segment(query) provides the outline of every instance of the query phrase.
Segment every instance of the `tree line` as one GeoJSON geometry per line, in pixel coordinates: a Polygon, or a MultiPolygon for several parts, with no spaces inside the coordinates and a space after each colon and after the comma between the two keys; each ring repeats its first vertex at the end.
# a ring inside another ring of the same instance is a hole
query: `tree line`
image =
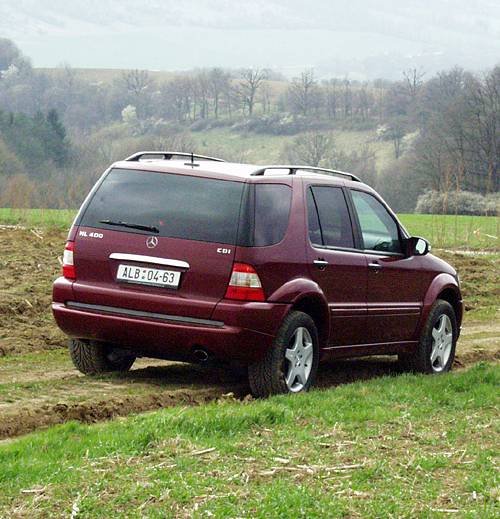
{"type": "MultiPolygon", "coordinates": [[[[428,189],[440,192],[467,190],[484,194],[497,192],[499,188],[500,130],[500,66],[480,74],[457,68],[427,78],[424,71],[414,69],[403,71],[400,81],[357,81],[347,78],[318,79],[310,69],[289,80],[272,70],[258,69],[226,70],[215,68],[183,72],[163,80],[145,70],[124,71],[108,82],[84,77],[67,65],[52,73],[35,70],[11,40],[0,39],[0,178],[24,169],[28,176],[44,178],[44,170],[75,170],[75,161],[96,162],[89,157],[96,134],[111,139],[159,142],[189,132],[225,126],[236,132],[295,136],[281,151],[282,156],[296,161],[353,170],[381,190],[398,209],[413,209],[419,195],[428,189]],[[374,139],[391,142],[393,159],[383,171],[376,171],[374,152],[367,145],[349,154],[339,151],[332,136],[332,130],[363,130],[373,132],[374,139]]],[[[116,142],[99,143],[99,149],[109,148],[103,155],[113,156],[109,149],[118,147],[116,142]]],[[[189,137],[183,137],[184,144],[190,147],[189,137]]]]}

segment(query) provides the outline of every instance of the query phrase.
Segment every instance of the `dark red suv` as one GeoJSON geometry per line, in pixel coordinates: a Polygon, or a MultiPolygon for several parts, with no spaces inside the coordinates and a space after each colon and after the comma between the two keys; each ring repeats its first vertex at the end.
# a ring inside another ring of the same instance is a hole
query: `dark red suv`
{"type": "Polygon", "coordinates": [[[63,276],[54,282],[53,313],[60,328],[71,338],[69,348],[76,367],[84,373],[129,369],[137,356],[247,367],[251,391],[257,396],[306,390],[313,384],[320,359],[396,353],[406,368],[427,373],[447,372],[452,366],[462,317],[462,301],[457,274],[451,266],[428,253],[429,245],[424,239],[411,237],[376,192],[349,173],[304,166],[264,166],[230,163],[208,157],[171,152],[141,152],[111,166],[98,181],[83,204],[70,231],[64,254],[63,276]]]}

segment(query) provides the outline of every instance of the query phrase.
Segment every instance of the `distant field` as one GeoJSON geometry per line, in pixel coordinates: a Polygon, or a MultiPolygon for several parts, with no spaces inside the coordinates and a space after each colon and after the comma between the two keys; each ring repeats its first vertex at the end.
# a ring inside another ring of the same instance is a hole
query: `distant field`
{"type": "MultiPolygon", "coordinates": [[[[109,69],[101,68],[97,69],[91,68],[70,68],[71,71],[77,79],[91,82],[92,83],[98,83],[109,84],[116,80],[121,80],[125,74],[129,73],[130,69],[109,69]]],[[[158,81],[168,81],[181,74],[169,71],[148,71],[149,75],[154,79],[158,81]]],[[[42,72],[52,77],[63,77],[67,73],[65,68],[60,67],[56,68],[37,68],[37,71],[42,72]]]]}
{"type": "Polygon", "coordinates": [[[400,214],[399,216],[403,224],[412,235],[426,237],[434,247],[445,248],[495,249],[500,249],[500,217],[490,216],[464,216],[442,215],[400,214]]]}
{"type": "MultiPolygon", "coordinates": [[[[130,73],[132,69],[108,68],[83,68],[71,67],[70,69],[77,79],[84,81],[88,81],[95,84],[101,84],[106,85],[122,79],[124,75],[130,73]]],[[[177,77],[186,77],[186,72],[180,71],[154,70],[147,70],[150,77],[157,82],[161,83],[170,81],[177,77]]],[[[286,81],[269,80],[265,82],[270,86],[272,94],[279,95],[287,90],[289,83],[286,81]]],[[[54,78],[59,77],[63,77],[68,73],[65,67],[50,68],[38,67],[36,70],[54,78]]]]}
{"type": "MultiPolygon", "coordinates": [[[[461,248],[497,250],[500,248],[500,217],[438,215],[400,214],[399,217],[410,233],[416,236],[422,236],[428,239],[434,247],[443,248],[461,248]]],[[[41,226],[46,227],[54,226],[59,227],[69,227],[76,213],[74,210],[36,209],[20,209],[0,208],[0,224],[9,225],[41,226]]]]}
{"type": "MultiPolygon", "coordinates": [[[[212,155],[224,155],[224,151],[228,150],[231,154],[227,159],[258,164],[280,163],[284,161],[279,157],[285,144],[290,142],[297,136],[257,134],[253,133],[245,134],[236,133],[227,128],[217,128],[207,131],[189,133],[196,144],[197,152],[212,155]]],[[[334,130],[332,132],[337,148],[347,153],[359,150],[361,146],[368,144],[375,154],[376,158],[376,167],[378,172],[382,171],[393,159],[393,151],[391,142],[376,140],[374,131],[348,131],[334,130]]]]}

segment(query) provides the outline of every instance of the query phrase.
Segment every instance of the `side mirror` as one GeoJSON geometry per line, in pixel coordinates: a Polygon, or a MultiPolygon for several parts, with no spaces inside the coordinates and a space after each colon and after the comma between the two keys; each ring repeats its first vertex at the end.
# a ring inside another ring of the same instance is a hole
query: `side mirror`
{"type": "Polygon", "coordinates": [[[410,237],[407,241],[407,256],[422,256],[427,254],[431,249],[430,243],[426,239],[419,237],[410,237]]]}

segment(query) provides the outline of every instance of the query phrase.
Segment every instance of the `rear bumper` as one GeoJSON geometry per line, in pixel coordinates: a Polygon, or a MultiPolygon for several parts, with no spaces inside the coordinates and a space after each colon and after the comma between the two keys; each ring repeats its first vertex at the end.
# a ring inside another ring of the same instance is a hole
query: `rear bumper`
{"type": "Polygon", "coordinates": [[[194,349],[203,348],[213,357],[222,361],[235,361],[243,363],[250,363],[261,359],[271,345],[284,316],[288,313],[290,305],[284,304],[254,303],[223,301],[217,305],[211,320],[192,319],[188,317],[170,316],[159,314],[150,314],[127,309],[68,302],[53,302],[52,308],[55,319],[59,327],[70,337],[110,342],[126,348],[139,355],[175,360],[192,361],[194,349]]]}

